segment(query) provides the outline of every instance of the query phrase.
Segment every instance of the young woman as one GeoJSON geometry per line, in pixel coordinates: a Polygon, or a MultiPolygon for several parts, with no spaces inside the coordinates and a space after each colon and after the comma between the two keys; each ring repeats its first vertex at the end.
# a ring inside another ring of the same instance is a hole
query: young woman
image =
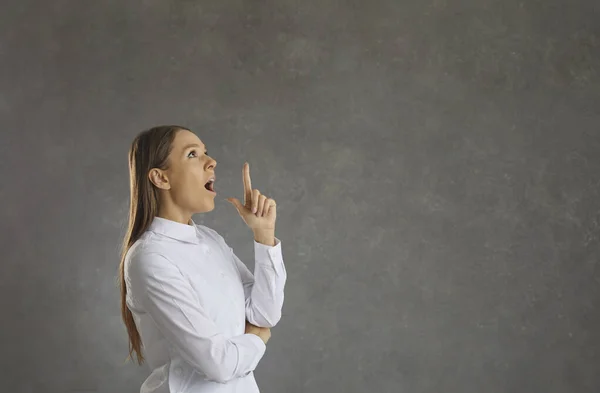
{"type": "Polygon", "coordinates": [[[259,392],[253,373],[265,352],[271,328],[280,320],[286,277],[280,242],[275,236],[276,202],[252,188],[248,163],[243,168],[244,202],[232,198],[228,199],[254,234],[255,268],[253,275],[216,231],[192,221],[192,214],[208,212],[214,210],[216,161],[207,154],[206,147],[196,135],[182,126],[159,126],[140,133],[134,140],[129,151],[130,187],[131,197],[128,231],[125,238],[120,268],[122,316],[129,335],[129,355],[135,354],[140,365],[146,360],[152,371],[141,387],[141,393],[174,393],[259,392]]]}

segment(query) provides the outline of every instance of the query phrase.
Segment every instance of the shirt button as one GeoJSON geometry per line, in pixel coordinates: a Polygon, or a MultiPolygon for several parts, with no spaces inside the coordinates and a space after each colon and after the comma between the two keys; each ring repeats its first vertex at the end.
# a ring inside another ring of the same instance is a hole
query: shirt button
{"type": "Polygon", "coordinates": [[[220,276],[223,278],[225,278],[225,273],[224,272],[220,272],[220,276]]]}

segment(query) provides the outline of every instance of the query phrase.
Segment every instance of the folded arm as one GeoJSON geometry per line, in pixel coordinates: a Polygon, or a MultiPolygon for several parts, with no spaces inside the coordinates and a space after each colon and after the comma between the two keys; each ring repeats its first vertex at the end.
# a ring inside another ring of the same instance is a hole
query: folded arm
{"type": "Polygon", "coordinates": [[[175,265],[165,257],[157,253],[143,253],[133,257],[128,266],[128,274],[129,290],[134,298],[153,319],[159,330],[189,364],[210,380],[222,383],[245,375],[254,370],[265,352],[266,346],[260,338],[253,334],[245,334],[227,339],[207,314],[198,300],[190,284],[175,265]]]}

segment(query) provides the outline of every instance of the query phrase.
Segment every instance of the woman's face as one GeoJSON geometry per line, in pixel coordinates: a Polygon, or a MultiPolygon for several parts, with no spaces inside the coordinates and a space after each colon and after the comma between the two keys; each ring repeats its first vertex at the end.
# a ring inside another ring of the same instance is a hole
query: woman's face
{"type": "MultiPolygon", "coordinates": [[[[166,190],[161,201],[161,209],[176,210],[185,215],[206,212],[214,210],[214,199],[216,195],[214,191],[214,185],[216,161],[206,154],[206,147],[195,134],[187,130],[179,130],[175,136],[169,158],[168,169],[163,171],[153,169],[150,173],[150,178],[159,188],[166,190]],[[152,173],[156,171],[156,176],[152,173]]],[[[170,214],[179,214],[171,210],[170,214]]]]}

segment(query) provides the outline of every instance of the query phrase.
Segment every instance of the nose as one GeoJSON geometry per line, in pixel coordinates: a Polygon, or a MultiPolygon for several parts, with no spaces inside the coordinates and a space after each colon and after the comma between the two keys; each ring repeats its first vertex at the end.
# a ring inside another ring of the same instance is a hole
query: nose
{"type": "Polygon", "coordinates": [[[217,161],[211,158],[210,159],[206,165],[206,169],[213,170],[217,165],[217,161]]]}

